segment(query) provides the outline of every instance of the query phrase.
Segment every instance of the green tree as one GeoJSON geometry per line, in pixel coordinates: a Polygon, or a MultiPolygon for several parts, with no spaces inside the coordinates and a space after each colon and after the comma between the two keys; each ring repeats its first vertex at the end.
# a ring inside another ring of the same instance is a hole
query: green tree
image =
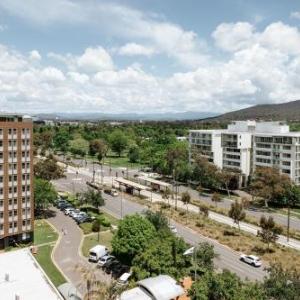
{"type": "Polygon", "coordinates": [[[281,199],[283,199],[287,192],[287,191],[291,189],[291,181],[288,175],[280,173],[278,169],[274,168],[266,167],[261,167],[256,169],[252,179],[250,187],[255,196],[260,197],[264,200],[266,208],[268,206],[270,201],[277,202],[281,199]]]}
{"type": "Polygon", "coordinates": [[[151,222],[157,231],[162,230],[168,229],[168,222],[167,218],[163,215],[163,213],[159,211],[160,212],[152,212],[151,210],[147,210],[145,213],[145,217],[151,222]]]}
{"type": "Polygon", "coordinates": [[[106,142],[102,139],[94,139],[90,141],[89,146],[89,154],[92,156],[97,156],[97,158],[100,162],[106,155],[108,150],[108,146],[106,142]]]}
{"type": "Polygon", "coordinates": [[[167,187],[163,192],[162,194],[162,198],[165,200],[167,200],[168,205],[170,204],[169,201],[172,194],[171,190],[167,187]]]}
{"type": "Polygon", "coordinates": [[[150,243],[156,236],[156,232],[155,228],[151,222],[145,218],[137,214],[133,215],[127,216],[119,223],[118,229],[116,233],[113,238],[112,243],[113,252],[123,261],[128,264],[130,264],[134,257],[138,254],[143,252],[150,243]]]}
{"type": "Polygon", "coordinates": [[[140,150],[138,146],[137,145],[134,145],[130,146],[128,153],[128,157],[130,162],[133,163],[135,163],[139,161],[140,157],[140,150]]]}
{"type": "Polygon", "coordinates": [[[69,145],[69,141],[71,140],[71,135],[67,132],[65,130],[61,130],[55,134],[53,138],[54,147],[59,150],[65,153],[68,149],[69,145]]]}
{"type": "Polygon", "coordinates": [[[34,175],[39,178],[41,178],[47,180],[53,180],[65,177],[64,172],[64,170],[58,165],[56,160],[52,157],[51,157],[44,160],[39,160],[34,166],[34,175]]]}
{"type": "Polygon", "coordinates": [[[43,212],[48,209],[50,205],[54,203],[54,202],[57,198],[57,193],[51,182],[48,181],[40,178],[35,178],[34,181],[34,196],[35,202],[34,200],[35,206],[35,210],[38,212],[43,212]]]}
{"type": "Polygon", "coordinates": [[[282,228],[275,223],[273,217],[271,216],[267,218],[263,215],[260,220],[260,226],[261,228],[258,234],[261,238],[263,242],[267,244],[268,248],[268,251],[270,248],[270,243],[275,243],[279,236],[282,232],[282,228]]]}
{"type": "Polygon", "coordinates": [[[149,277],[155,276],[161,274],[166,274],[171,276],[177,279],[181,278],[186,272],[188,267],[190,267],[190,257],[182,256],[187,246],[183,239],[170,234],[171,233],[163,232],[151,242],[145,250],[136,255],[133,261],[133,273],[135,278],[140,280],[149,277]]]}
{"type": "Polygon", "coordinates": [[[295,268],[293,269],[284,269],[282,265],[277,263],[278,264],[272,264],[267,268],[268,276],[266,276],[264,280],[263,287],[266,292],[268,299],[281,300],[295,300],[299,299],[300,291],[300,271],[295,268]]]}
{"type": "Polygon", "coordinates": [[[216,207],[217,207],[217,203],[220,202],[221,202],[222,199],[221,198],[220,194],[216,192],[214,193],[213,194],[211,199],[213,203],[214,202],[216,207]]]}
{"type": "Polygon", "coordinates": [[[199,213],[202,214],[206,219],[209,215],[209,209],[207,205],[200,205],[199,208],[199,213]]]}
{"type": "Polygon", "coordinates": [[[111,149],[118,154],[119,158],[120,157],[122,153],[127,147],[128,143],[128,139],[121,130],[116,129],[116,130],[111,133],[109,137],[109,141],[111,149]]]}
{"type": "Polygon", "coordinates": [[[232,273],[225,269],[222,273],[207,272],[198,280],[193,283],[192,287],[189,292],[189,294],[192,300],[255,300],[266,300],[263,290],[259,284],[248,283],[243,283],[238,277],[238,276],[232,273]]]}
{"type": "Polygon", "coordinates": [[[238,202],[239,201],[235,201],[235,202],[231,204],[231,207],[228,213],[229,217],[233,219],[234,221],[238,226],[238,227],[240,231],[240,221],[244,220],[246,218],[246,214],[243,208],[243,204],[238,202]]]}
{"type": "Polygon", "coordinates": [[[85,203],[87,203],[91,205],[97,209],[99,209],[99,207],[105,205],[105,201],[103,197],[102,196],[102,192],[100,191],[89,188],[89,189],[82,194],[83,199],[85,199],[85,203]]]}
{"type": "Polygon", "coordinates": [[[80,157],[85,157],[86,153],[87,154],[89,147],[89,143],[84,139],[80,137],[74,139],[69,142],[69,149],[72,154],[82,156],[80,157]]]}
{"type": "Polygon", "coordinates": [[[188,220],[188,205],[189,205],[191,201],[191,197],[189,193],[190,192],[185,191],[187,192],[183,192],[181,196],[181,198],[182,202],[186,205],[187,214],[186,212],[186,223],[188,220]]]}
{"type": "Polygon", "coordinates": [[[214,258],[218,256],[214,253],[214,246],[210,244],[207,242],[202,242],[204,243],[199,243],[195,249],[195,258],[197,266],[198,272],[199,270],[202,274],[208,271],[213,271],[214,267],[214,258]]]}

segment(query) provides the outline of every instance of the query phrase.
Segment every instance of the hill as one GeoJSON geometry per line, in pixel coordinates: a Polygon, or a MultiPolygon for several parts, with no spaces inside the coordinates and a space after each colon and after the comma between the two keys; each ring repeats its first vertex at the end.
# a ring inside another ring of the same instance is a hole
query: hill
{"type": "MultiPolygon", "coordinates": [[[[215,117],[209,118],[209,121],[224,122],[235,120],[246,120],[251,119],[268,121],[269,120],[273,120],[300,121],[300,100],[299,100],[278,104],[266,104],[258,105],[244,109],[239,110],[231,112],[215,117]]],[[[208,121],[208,119],[205,120],[208,121]]]]}

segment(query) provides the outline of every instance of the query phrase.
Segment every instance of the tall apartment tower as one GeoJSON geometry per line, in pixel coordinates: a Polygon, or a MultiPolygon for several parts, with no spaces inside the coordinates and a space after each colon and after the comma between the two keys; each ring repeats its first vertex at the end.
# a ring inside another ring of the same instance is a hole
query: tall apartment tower
{"type": "Polygon", "coordinates": [[[0,115],[0,249],[5,247],[14,242],[18,243],[33,240],[34,213],[33,190],[33,166],[32,143],[32,129],[33,127],[31,118],[27,116],[13,115],[0,115]]]}

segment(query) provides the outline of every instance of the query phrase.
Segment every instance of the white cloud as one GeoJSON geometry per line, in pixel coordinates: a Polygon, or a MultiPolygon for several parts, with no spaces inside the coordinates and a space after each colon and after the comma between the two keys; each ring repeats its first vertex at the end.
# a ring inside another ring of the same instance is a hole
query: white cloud
{"type": "Polygon", "coordinates": [[[30,0],[26,1],[12,0],[1,0],[0,7],[10,14],[17,16],[39,25],[48,26],[60,24],[80,24],[90,27],[108,35],[130,39],[137,41],[146,41],[149,46],[173,59],[177,60],[180,64],[186,67],[195,69],[207,61],[208,54],[206,52],[205,43],[198,38],[197,34],[192,31],[185,30],[178,25],[160,19],[153,13],[147,13],[122,5],[111,2],[84,1],[58,0],[46,1],[30,0]]]}
{"type": "Polygon", "coordinates": [[[42,80],[53,82],[57,82],[64,81],[65,79],[65,77],[61,70],[58,69],[53,67],[47,67],[42,70],[41,71],[40,75],[41,75],[42,80]]]}
{"type": "Polygon", "coordinates": [[[33,60],[39,61],[41,60],[41,56],[39,52],[36,50],[32,50],[29,54],[30,59],[33,60]]]}
{"type": "Polygon", "coordinates": [[[300,19],[300,12],[298,11],[294,11],[290,13],[290,18],[299,19],[300,19]]]}
{"type": "Polygon", "coordinates": [[[78,57],[77,62],[78,67],[84,71],[91,72],[95,72],[99,71],[110,70],[114,68],[112,60],[109,54],[105,49],[101,47],[96,47],[98,48],[87,48],[83,54],[82,56],[78,57]]]}
{"type": "Polygon", "coordinates": [[[214,39],[217,46],[224,50],[232,52],[245,48],[252,44],[255,38],[254,30],[254,26],[246,22],[239,22],[237,23],[223,23],[219,25],[213,33],[212,36],[214,39]]]}
{"type": "Polygon", "coordinates": [[[145,56],[149,57],[156,53],[155,49],[151,47],[147,47],[136,43],[128,43],[119,48],[118,53],[119,55],[132,56],[140,55],[141,56],[145,56]]]}

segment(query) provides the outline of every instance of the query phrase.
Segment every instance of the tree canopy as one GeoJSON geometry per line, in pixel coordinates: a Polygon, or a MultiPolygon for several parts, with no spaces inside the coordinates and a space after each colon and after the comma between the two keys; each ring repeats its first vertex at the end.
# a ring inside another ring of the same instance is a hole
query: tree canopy
{"type": "Polygon", "coordinates": [[[156,236],[156,232],[155,228],[151,222],[147,219],[140,215],[136,214],[134,215],[130,215],[125,217],[120,223],[117,231],[113,238],[112,243],[112,247],[115,254],[122,260],[126,263],[131,263],[135,256],[140,253],[143,252],[150,243],[150,240],[153,240],[156,236]]]}
{"type": "Polygon", "coordinates": [[[54,202],[57,198],[57,193],[51,182],[48,181],[40,178],[35,178],[34,181],[34,197],[35,209],[38,211],[42,211],[48,209],[50,205],[54,203],[54,202]]]}
{"type": "Polygon", "coordinates": [[[44,160],[39,160],[34,166],[34,173],[36,177],[47,180],[52,180],[61,178],[65,176],[64,174],[64,170],[57,164],[57,162],[53,157],[49,157],[44,160]]]}

